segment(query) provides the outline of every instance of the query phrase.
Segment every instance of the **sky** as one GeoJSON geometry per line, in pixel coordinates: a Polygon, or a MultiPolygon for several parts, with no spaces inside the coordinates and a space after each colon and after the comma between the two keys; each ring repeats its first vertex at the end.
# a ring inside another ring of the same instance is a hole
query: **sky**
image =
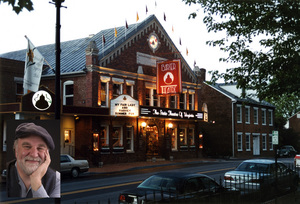
{"type": "MultiPolygon", "coordinates": [[[[186,5],[182,0],[83,0],[67,0],[62,4],[65,8],[61,8],[61,42],[71,40],[87,37],[91,34],[95,34],[104,29],[125,26],[125,22],[135,25],[138,13],[140,23],[150,15],[155,14],[158,19],[181,53],[192,69],[195,61],[197,66],[207,69],[207,80],[210,78],[208,71],[215,70],[219,70],[223,72],[234,65],[220,62],[218,58],[226,56],[218,47],[211,47],[205,44],[207,40],[218,39],[225,37],[218,33],[208,33],[205,25],[202,20],[204,15],[201,8],[198,4],[191,6],[186,5]],[[196,19],[188,19],[190,13],[197,11],[198,15],[196,19]],[[189,52],[186,56],[186,48],[189,52]],[[166,22],[164,19],[164,14],[166,17],[166,22]],[[146,6],[148,11],[146,15],[146,6]]],[[[55,43],[56,15],[56,10],[55,5],[48,3],[52,0],[32,0],[33,4],[34,10],[30,12],[25,9],[17,15],[7,3],[0,2],[0,25],[1,29],[0,36],[0,54],[27,48],[27,41],[25,35],[29,38],[36,47],[55,43]]]]}

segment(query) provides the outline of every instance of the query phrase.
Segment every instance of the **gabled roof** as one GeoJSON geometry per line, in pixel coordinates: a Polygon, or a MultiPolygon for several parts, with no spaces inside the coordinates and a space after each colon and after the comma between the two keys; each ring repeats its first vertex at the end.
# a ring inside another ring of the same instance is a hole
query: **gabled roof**
{"type": "MultiPolygon", "coordinates": [[[[151,15],[143,21],[139,23],[135,24],[129,25],[127,30],[124,26],[116,28],[117,32],[117,37],[115,37],[115,28],[105,29],[92,36],[87,37],[79,39],[61,42],[61,74],[83,72],[85,69],[86,64],[85,51],[91,41],[95,41],[97,47],[99,51],[99,61],[108,55],[129,39],[141,32],[147,25],[153,21],[155,21],[166,37],[172,45],[172,49],[175,49],[177,53],[180,53],[171,39],[158,20],[155,15],[151,15]],[[103,45],[102,39],[104,35],[105,42],[103,45]]],[[[48,64],[55,70],[55,62],[56,58],[55,53],[55,44],[51,44],[47,45],[39,46],[37,48],[44,57],[48,64]]],[[[1,53],[0,57],[22,61],[25,61],[26,49],[2,54],[1,53]]],[[[181,61],[185,64],[184,68],[189,72],[192,77],[196,78],[194,73],[185,60],[181,54],[179,54],[181,61]]],[[[46,68],[43,72],[43,75],[53,75],[54,71],[50,68],[46,68]]],[[[46,63],[43,64],[47,65],[46,63]]]]}
{"type": "Polygon", "coordinates": [[[270,103],[267,102],[262,100],[262,101],[257,98],[255,94],[257,93],[253,90],[245,90],[246,94],[246,96],[244,99],[242,96],[242,89],[238,89],[236,83],[232,83],[228,84],[222,83],[209,84],[205,83],[206,84],[219,92],[229,98],[233,101],[236,102],[245,103],[249,103],[259,105],[268,106],[274,108],[276,107],[270,103]]]}

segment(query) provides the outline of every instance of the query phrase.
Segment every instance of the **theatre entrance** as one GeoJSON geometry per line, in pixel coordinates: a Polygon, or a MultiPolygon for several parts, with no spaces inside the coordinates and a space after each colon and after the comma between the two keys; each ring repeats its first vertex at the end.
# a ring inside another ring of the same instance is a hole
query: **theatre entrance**
{"type": "Polygon", "coordinates": [[[149,127],[149,125],[146,130],[146,134],[147,152],[147,158],[150,159],[150,158],[159,156],[159,148],[158,131],[157,126],[153,126],[149,127]]]}

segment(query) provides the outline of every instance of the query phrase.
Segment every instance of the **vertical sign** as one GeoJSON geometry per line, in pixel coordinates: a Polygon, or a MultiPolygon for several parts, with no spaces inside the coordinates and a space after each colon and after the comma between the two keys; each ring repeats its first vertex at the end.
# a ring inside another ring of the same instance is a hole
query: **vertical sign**
{"type": "Polygon", "coordinates": [[[273,131],[272,134],[273,135],[272,138],[272,144],[274,145],[278,145],[279,144],[278,131],[273,131]]]}
{"type": "Polygon", "coordinates": [[[178,60],[165,61],[163,62],[157,63],[157,94],[171,94],[178,93],[182,92],[181,77],[181,62],[178,58],[178,60]]]}

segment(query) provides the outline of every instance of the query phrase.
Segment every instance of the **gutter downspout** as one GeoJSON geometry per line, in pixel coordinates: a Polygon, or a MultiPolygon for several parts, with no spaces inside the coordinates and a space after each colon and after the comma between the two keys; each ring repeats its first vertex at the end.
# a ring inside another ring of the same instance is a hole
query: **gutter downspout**
{"type": "Polygon", "coordinates": [[[234,105],[237,101],[236,100],[232,100],[232,156],[234,159],[235,155],[235,118],[234,109],[234,105]]]}

